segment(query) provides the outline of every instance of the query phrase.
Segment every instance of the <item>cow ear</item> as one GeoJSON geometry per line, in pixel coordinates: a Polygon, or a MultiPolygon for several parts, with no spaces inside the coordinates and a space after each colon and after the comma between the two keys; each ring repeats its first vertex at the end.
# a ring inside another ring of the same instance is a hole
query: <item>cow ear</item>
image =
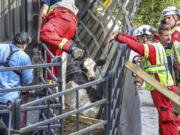
{"type": "Polygon", "coordinates": [[[100,59],[96,61],[96,64],[99,66],[103,66],[105,64],[105,60],[104,59],[100,59]]]}

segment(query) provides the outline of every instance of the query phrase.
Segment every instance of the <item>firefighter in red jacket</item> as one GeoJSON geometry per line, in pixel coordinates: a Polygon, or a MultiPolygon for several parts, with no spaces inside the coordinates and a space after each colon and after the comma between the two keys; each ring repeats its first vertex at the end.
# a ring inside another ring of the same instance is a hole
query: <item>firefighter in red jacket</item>
{"type": "MultiPolygon", "coordinates": [[[[157,29],[148,25],[143,25],[139,27],[134,31],[133,35],[135,36],[133,36],[131,35],[124,32],[123,31],[123,36],[126,36],[124,37],[129,38],[135,41],[142,43],[146,43],[148,41],[149,43],[149,41],[153,42],[159,40],[159,35],[158,37],[157,29]]],[[[138,76],[136,76],[135,79],[134,84],[135,82],[135,87],[136,93],[136,95],[139,89],[140,91],[142,84],[143,86],[144,80],[138,76]]],[[[141,68],[143,68],[141,57],[138,57],[136,62],[140,63],[141,68]]],[[[121,31],[119,30],[115,31],[112,33],[117,33],[114,35],[118,35],[116,34],[121,33],[121,31]]]]}
{"type": "MultiPolygon", "coordinates": [[[[171,35],[172,33],[171,37],[173,42],[173,49],[172,49],[174,53],[173,63],[174,67],[176,84],[178,86],[180,86],[180,51],[179,53],[180,47],[180,14],[179,10],[175,7],[173,6],[172,6],[165,8],[162,12],[162,14],[164,18],[166,24],[170,25],[171,29],[171,35]]],[[[180,117],[178,115],[180,114],[179,110],[180,112],[179,105],[178,107],[175,103],[174,108],[176,116],[177,114],[176,119],[177,123],[179,127],[179,133],[180,131],[180,117]]]]}
{"type": "Polygon", "coordinates": [[[171,29],[172,37],[172,41],[176,41],[180,42],[180,14],[179,10],[175,7],[173,6],[172,6],[165,8],[162,12],[162,14],[164,18],[166,24],[170,25],[171,29]]]}
{"type": "MultiPolygon", "coordinates": [[[[121,34],[117,33],[111,33],[107,40],[107,44],[108,44],[114,39],[115,39],[120,42],[123,43],[127,44],[130,48],[138,53],[143,56],[143,60],[144,70],[157,80],[161,82],[164,86],[168,87],[171,91],[174,91],[174,84],[171,76],[167,66],[167,60],[164,48],[163,48],[162,44],[165,46],[171,42],[171,30],[169,26],[164,24],[159,27],[158,31],[160,39],[160,42],[146,42],[145,44],[141,43],[138,42],[126,37],[121,34]]],[[[150,85],[146,83],[146,90],[150,90],[152,98],[155,105],[158,111],[159,115],[159,124],[160,134],[163,135],[178,135],[177,125],[176,125],[173,114],[173,104],[170,100],[160,93],[153,87],[150,85]]]]}
{"type": "MultiPolygon", "coordinates": [[[[73,57],[77,59],[83,56],[84,52],[85,51],[81,49],[76,47],[71,40],[75,35],[76,34],[78,17],[77,19],[76,15],[78,11],[78,10],[75,5],[75,0],[42,0],[43,4],[41,9],[40,11],[38,27],[38,35],[37,39],[40,44],[41,41],[47,44],[49,49],[54,55],[55,56],[61,56],[63,51],[72,54],[73,57]]],[[[50,57],[47,57],[47,62],[50,62],[50,57]]],[[[57,77],[57,70],[55,70],[55,74],[57,77]]]]}

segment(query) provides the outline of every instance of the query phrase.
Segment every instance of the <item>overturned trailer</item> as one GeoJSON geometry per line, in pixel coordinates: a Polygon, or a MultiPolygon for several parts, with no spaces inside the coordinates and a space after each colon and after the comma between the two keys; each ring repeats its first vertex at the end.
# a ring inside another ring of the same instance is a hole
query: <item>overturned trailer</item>
{"type": "Polygon", "coordinates": [[[14,34],[20,31],[27,31],[34,38],[32,45],[27,50],[28,53],[34,61],[32,66],[24,67],[17,67],[4,69],[0,69],[0,72],[9,70],[13,70],[29,68],[39,69],[35,73],[36,79],[32,85],[33,86],[25,86],[18,89],[14,88],[10,89],[0,90],[0,92],[7,91],[29,91],[33,90],[38,91],[46,91],[46,97],[36,97],[36,95],[29,101],[25,103],[22,103],[18,100],[7,107],[3,108],[0,113],[9,112],[13,120],[12,124],[13,128],[8,131],[19,133],[33,132],[37,134],[81,134],[87,133],[94,129],[104,126],[104,134],[109,135],[131,135],[129,134],[137,135],[141,134],[141,129],[139,105],[139,98],[135,94],[131,73],[124,68],[125,61],[129,59],[129,55],[130,53],[126,45],[120,44],[114,42],[112,46],[104,46],[104,43],[109,33],[116,29],[121,28],[126,32],[131,33],[133,29],[131,22],[134,18],[135,12],[141,0],[128,1],[130,0],[104,0],[85,0],[81,1],[77,0],[76,3],[79,10],[78,16],[79,20],[78,29],[74,42],[80,47],[86,50],[86,55],[95,61],[99,59],[105,59],[105,64],[99,68],[98,77],[96,80],[62,91],[62,63],[60,58],[53,63],[47,63],[45,54],[49,55],[53,59],[54,57],[47,48],[45,44],[37,46],[36,40],[38,19],[38,13],[42,3],[38,0],[0,0],[0,10],[1,14],[0,21],[1,25],[0,26],[0,39],[2,42],[11,40],[14,34]],[[103,93],[102,99],[101,99],[86,106],[79,107],[78,90],[95,85],[101,85],[103,93]],[[98,105],[102,105],[104,113],[104,118],[97,123],[81,129],[80,124],[80,112],[98,105]],[[69,93],[73,92],[73,91],[77,93],[76,100],[76,109],[65,112],[63,112],[62,101],[62,96],[69,93]],[[74,114],[76,118],[76,130],[70,133],[66,133],[64,129],[64,119],[74,114]],[[58,67],[59,76],[57,79],[52,73],[52,71],[47,67],[58,67]],[[41,120],[37,117],[39,121],[28,121],[33,118],[32,113],[38,115],[39,113],[41,109],[42,118],[41,120]],[[47,74],[51,75],[54,81],[54,83],[48,85],[47,74]],[[26,120],[21,120],[21,112],[27,113],[26,120]],[[52,87],[58,87],[58,91],[53,92],[52,87]]]}

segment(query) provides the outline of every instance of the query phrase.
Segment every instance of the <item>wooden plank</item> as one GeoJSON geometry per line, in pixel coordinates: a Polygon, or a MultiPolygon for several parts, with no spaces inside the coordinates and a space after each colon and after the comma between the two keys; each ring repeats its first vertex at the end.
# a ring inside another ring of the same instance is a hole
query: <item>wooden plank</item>
{"type": "Polygon", "coordinates": [[[135,73],[142,78],[147,82],[154,87],[161,93],[168,98],[178,105],[180,106],[180,96],[179,96],[165,87],[155,79],[153,78],[148,74],[140,68],[132,63],[133,62],[127,61],[129,62],[126,62],[125,66],[130,70],[135,73]]]}

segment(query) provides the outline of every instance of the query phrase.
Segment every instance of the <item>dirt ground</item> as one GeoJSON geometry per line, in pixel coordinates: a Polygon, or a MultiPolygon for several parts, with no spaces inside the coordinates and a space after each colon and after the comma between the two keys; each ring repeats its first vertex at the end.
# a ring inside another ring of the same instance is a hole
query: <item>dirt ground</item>
{"type": "MultiPolygon", "coordinates": [[[[68,120],[70,119],[65,119],[64,122],[64,135],[69,135],[71,133],[76,131],[76,121],[68,120]]],[[[95,129],[91,131],[90,131],[87,133],[82,135],[104,135],[104,129],[102,128],[98,129],[95,129]]],[[[91,125],[83,123],[82,123],[80,123],[79,128],[82,129],[87,127],[91,125]]]]}
{"type": "MultiPolygon", "coordinates": [[[[64,122],[64,135],[68,135],[74,132],[76,132],[77,127],[76,126],[76,120],[73,120],[69,118],[71,117],[67,117],[63,122],[64,122]]],[[[101,128],[95,129],[88,132],[88,133],[82,135],[104,135],[104,129],[103,127],[101,128]]],[[[92,126],[92,124],[87,123],[89,122],[83,123],[85,122],[80,122],[79,125],[79,130],[82,129],[86,128],[90,126],[92,126]]],[[[71,111],[73,109],[68,106],[66,106],[65,112],[71,111]]]]}

